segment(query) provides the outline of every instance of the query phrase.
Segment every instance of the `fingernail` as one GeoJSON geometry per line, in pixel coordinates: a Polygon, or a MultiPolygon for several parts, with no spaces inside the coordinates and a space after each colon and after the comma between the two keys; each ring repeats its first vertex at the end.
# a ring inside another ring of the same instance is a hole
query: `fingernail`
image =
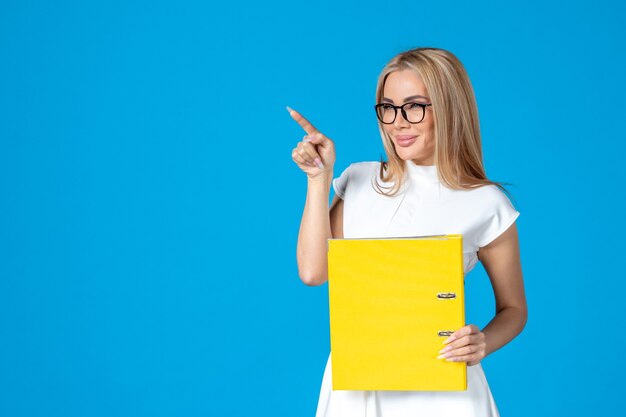
{"type": "Polygon", "coordinates": [[[457,339],[455,338],[457,337],[451,336],[449,337],[441,343],[446,344],[447,344],[457,339]]]}
{"type": "Polygon", "coordinates": [[[444,353],[450,350],[451,350],[451,346],[448,346],[444,348],[439,351],[438,353],[444,353]]]}
{"type": "Polygon", "coordinates": [[[288,106],[286,106],[287,111],[290,113],[294,110],[288,106]]]}
{"type": "Polygon", "coordinates": [[[314,161],[316,164],[318,168],[323,169],[324,169],[324,166],[319,158],[316,158],[314,161]]]}
{"type": "Polygon", "coordinates": [[[303,142],[309,142],[312,140],[308,137],[310,136],[306,136],[303,138],[303,142]]]}
{"type": "Polygon", "coordinates": [[[437,356],[437,359],[444,359],[448,356],[444,355],[441,355],[437,356]]]}

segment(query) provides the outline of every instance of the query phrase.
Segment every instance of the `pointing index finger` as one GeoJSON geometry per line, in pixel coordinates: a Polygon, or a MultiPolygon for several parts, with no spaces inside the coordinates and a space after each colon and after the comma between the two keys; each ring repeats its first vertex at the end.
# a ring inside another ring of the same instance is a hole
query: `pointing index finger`
{"type": "Polygon", "coordinates": [[[304,129],[306,133],[310,135],[312,134],[319,133],[319,130],[312,125],[309,121],[298,112],[288,107],[287,108],[292,118],[304,129]]]}

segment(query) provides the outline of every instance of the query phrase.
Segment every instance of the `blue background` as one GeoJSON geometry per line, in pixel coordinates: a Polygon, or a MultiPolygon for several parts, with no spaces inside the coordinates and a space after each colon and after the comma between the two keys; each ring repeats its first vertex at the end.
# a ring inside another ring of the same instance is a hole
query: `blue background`
{"type": "MultiPolygon", "coordinates": [[[[286,104],[302,112],[337,145],[336,177],[351,162],[381,159],[382,147],[372,107],[377,75],[392,55],[415,46],[435,46],[451,50],[462,60],[471,76],[478,100],[487,173],[494,180],[510,182],[516,208],[529,310],[528,327],[514,341],[482,362],[502,416],[581,416],[610,414],[620,409],[624,368],[624,184],[625,9],[621,2],[361,2],[221,2],[41,2],[4,0],[0,14],[0,416],[313,416],[329,348],[327,286],[307,287],[298,278],[294,251],[306,190],[305,176],[291,160],[291,151],[304,133],[285,111],[286,104]]],[[[494,313],[494,301],[488,278],[480,265],[467,278],[467,321],[484,327],[494,313]]]]}

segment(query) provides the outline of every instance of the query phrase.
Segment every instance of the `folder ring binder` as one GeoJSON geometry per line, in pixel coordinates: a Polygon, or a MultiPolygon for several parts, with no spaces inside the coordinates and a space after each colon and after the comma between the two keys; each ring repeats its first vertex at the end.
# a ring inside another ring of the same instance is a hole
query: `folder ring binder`
{"type": "Polygon", "coordinates": [[[456,293],[438,293],[437,296],[438,298],[443,299],[452,299],[456,298],[456,293]]]}
{"type": "Polygon", "coordinates": [[[438,332],[438,336],[440,336],[445,337],[450,336],[455,332],[447,330],[449,331],[440,331],[438,332]]]}

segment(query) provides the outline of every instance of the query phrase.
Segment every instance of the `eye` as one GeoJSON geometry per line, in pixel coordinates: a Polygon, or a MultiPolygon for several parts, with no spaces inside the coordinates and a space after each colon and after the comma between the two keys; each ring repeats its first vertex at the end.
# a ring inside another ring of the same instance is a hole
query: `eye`
{"type": "Polygon", "coordinates": [[[393,106],[389,104],[383,104],[382,103],[381,108],[383,111],[393,110],[393,106]]]}
{"type": "Polygon", "coordinates": [[[407,105],[407,109],[409,110],[413,110],[422,107],[421,104],[417,103],[408,103],[407,105]]]}

